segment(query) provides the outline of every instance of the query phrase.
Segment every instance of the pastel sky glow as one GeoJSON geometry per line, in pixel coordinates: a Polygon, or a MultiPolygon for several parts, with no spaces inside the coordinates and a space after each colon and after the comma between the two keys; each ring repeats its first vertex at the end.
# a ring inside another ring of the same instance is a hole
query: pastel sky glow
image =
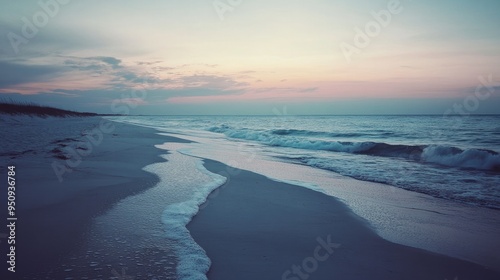
{"type": "Polygon", "coordinates": [[[98,0],[78,1],[60,0],[16,1],[0,0],[0,98],[29,101],[68,109],[106,113],[155,114],[270,114],[285,107],[290,114],[442,114],[457,104],[465,105],[468,113],[500,113],[500,0],[469,1],[465,0],[420,1],[402,0],[358,0],[354,1],[308,0],[174,0],[164,1],[98,0]],[[116,112],[117,104],[127,107],[127,111],[116,112]],[[479,86],[483,95],[475,94],[479,86]]]}

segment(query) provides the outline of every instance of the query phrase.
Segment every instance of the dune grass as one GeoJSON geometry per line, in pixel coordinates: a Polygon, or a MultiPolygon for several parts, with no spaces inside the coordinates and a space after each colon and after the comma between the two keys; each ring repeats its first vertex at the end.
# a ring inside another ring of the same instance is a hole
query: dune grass
{"type": "Polygon", "coordinates": [[[25,115],[42,117],[46,117],[50,116],[55,117],[76,117],[95,116],[99,115],[95,113],[79,112],[71,111],[47,106],[43,106],[35,103],[29,102],[22,102],[10,100],[0,100],[0,114],[19,115],[25,115]]]}

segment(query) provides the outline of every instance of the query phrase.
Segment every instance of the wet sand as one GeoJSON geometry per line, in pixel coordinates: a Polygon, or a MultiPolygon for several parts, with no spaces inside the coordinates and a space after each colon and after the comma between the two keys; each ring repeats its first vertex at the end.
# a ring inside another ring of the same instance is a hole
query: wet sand
{"type": "Polygon", "coordinates": [[[208,279],[288,279],[292,280],[303,279],[499,279],[500,275],[496,272],[476,264],[414,248],[388,242],[373,232],[368,225],[337,199],[302,187],[273,181],[258,174],[242,170],[227,172],[228,167],[215,161],[206,160],[205,167],[212,172],[222,174],[232,173],[227,183],[214,192],[188,226],[195,241],[203,247],[212,261],[212,265],[208,275],[208,279]]]}

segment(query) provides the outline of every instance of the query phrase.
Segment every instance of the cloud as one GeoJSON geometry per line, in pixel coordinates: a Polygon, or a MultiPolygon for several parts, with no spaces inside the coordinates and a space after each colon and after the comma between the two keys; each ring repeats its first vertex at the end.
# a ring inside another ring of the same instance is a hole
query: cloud
{"type": "Polygon", "coordinates": [[[116,88],[130,88],[146,84],[150,86],[154,86],[162,82],[164,83],[169,82],[169,79],[160,80],[153,74],[146,72],[143,68],[131,67],[123,64],[121,59],[109,56],[103,56],[83,57],[47,54],[42,56],[19,58],[0,60],[0,71],[5,74],[0,76],[0,92],[15,92],[29,94],[35,94],[48,91],[53,92],[59,90],[76,90],[74,89],[86,90],[99,88],[103,89],[116,88]]]}
{"type": "Polygon", "coordinates": [[[66,52],[91,49],[98,50],[99,48],[108,46],[113,43],[113,39],[107,34],[101,34],[98,32],[75,32],[75,30],[66,26],[56,25],[50,25],[50,28],[40,28],[33,38],[26,38],[27,43],[21,43],[18,47],[18,52],[16,53],[7,36],[10,32],[23,37],[22,30],[23,24],[21,21],[17,22],[10,22],[0,18],[0,56],[4,57],[11,57],[24,58],[51,53],[59,53],[63,50],[66,52]]]}
{"type": "Polygon", "coordinates": [[[114,57],[106,57],[102,56],[96,57],[87,57],[65,56],[59,56],[64,59],[64,65],[82,71],[102,71],[106,70],[122,68],[121,64],[122,62],[121,60],[114,57]]]}
{"type": "Polygon", "coordinates": [[[62,68],[57,66],[47,65],[32,65],[9,62],[10,61],[0,61],[0,73],[2,73],[0,76],[0,89],[13,86],[31,82],[39,82],[47,80],[52,78],[63,72],[65,70],[62,68]]]}
{"type": "Polygon", "coordinates": [[[307,92],[313,92],[318,90],[318,87],[309,87],[311,88],[307,88],[299,89],[298,92],[306,93],[307,92]]]}
{"type": "Polygon", "coordinates": [[[201,70],[191,65],[183,65],[175,67],[170,67],[166,65],[156,65],[161,61],[156,61],[152,63],[132,63],[125,63],[121,58],[110,56],[89,56],[83,57],[58,54],[48,54],[31,57],[26,57],[0,61],[0,69],[9,74],[0,77],[0,92],[7,93],[11,92],[25,94],[41,94],[49,92],[72,96],[100,89],[103,95],[109,90],[120,91],[139,87],[143,87],[149,90],[158,89],[163,91],[159,100],[163,100],[172,96],[200,96],[238,94],[250,84],[241,81],[242,77],[218,74],[212,70],[207,72],[206,67],[212,68],[216,65],[199,64],[206,69],[201,70]],[[163,70],[167,68],[169,72],[163,70]]]}
{"type": "Polygon", "coordinates": [[[301,93],[314,92],[318,90],[320,88],[316,87],[309,87],[305,88],[301,87],[262,87],[260,88],[255,88],[251,90],[251,92],[258,93],[263,93],[270,92],[282,94],[295,93],[301,93]]]}
{"type": "Polygon", "coordinates": [[[112,103],[147,106],[155,104],[169,104],[168,99],[175,97],[204,97],[228,95],[235,96],[244,92],[240,90],[224,90],[205,88],[190,88],[168,89],[149,89],[140,87],[138,88],[119,88],[103,89],[73,90],[57,89],[50,92],[43,92],[33,95],[25,95],[13,92],[1,94],[2,98],[9,98],[20,101],[28,101],[51,106],[82,111],[91,111],[101,113],[113,113],[111,107],[112,103]]]}
{"type": "Polygon", "coordinates": [[[181,82],[184,87],[191,88],[196,87],[205,88],[224,89],[231,88],[248,86],[248,83],[244,82],[239,82],[232,78],[227,76],[209,75],[199,75],[195,74],[197,75],[184,76],[177,79],[176,81],[181,82]]]}
{"type": "Polygon", "coordinates": [[[121,101],[119,102],[130,105],[135,105],[135,106],[139,105],[143,105],[147,104],[145,100],[141,98],[123,98],[119,100],[121,101]]]}
{"type": "Polygon", "coordinates": [[[145,65],[150,66],[156,64],[162,63],[162,61],[158,61],[160,60],[156,61],[140,61],[135,63],[138,65],[145,65]]]}
{"type": "Polygon", "coordinates": [[[244,74],[253,74],[258,72],[251,70],[244,70],[246,71],[241,71],[237,73],[244,74]]]}
{"type": "Polygon", "coordinates": [[[104,62],[105,63],[106,63],[114,68],[119,68],[122,61],[119,59],[112,57],[91,57],[87,59],[92,59],[104,62]]]}

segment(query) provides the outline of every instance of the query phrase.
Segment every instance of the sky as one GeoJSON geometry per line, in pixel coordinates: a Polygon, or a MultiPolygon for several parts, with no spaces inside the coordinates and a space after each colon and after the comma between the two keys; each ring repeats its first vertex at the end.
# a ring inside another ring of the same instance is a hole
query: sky
{"type": "Polygon", "coordinates": [[[56,0],[22,1],[0,0],[0,98],[32,102],[66,109],[103,113],[172,115],[249,114],[271,115],[276,114],[485,114],[500,114],[500,0],[444,0],[440,1],[382,0],[170,0],[166,1],[96,0],[56,0]]]}

